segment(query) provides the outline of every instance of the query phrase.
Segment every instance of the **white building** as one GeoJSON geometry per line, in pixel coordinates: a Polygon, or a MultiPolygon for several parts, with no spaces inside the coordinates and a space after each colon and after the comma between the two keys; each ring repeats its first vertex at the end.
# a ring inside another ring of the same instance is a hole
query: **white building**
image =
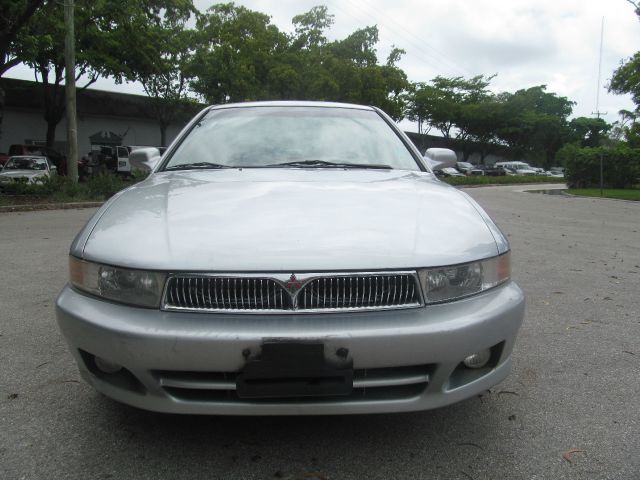
{"type": "MultiPolygon", "coordinates": [[[[121,145],[161,146],[161,136],[159,122],[153,111],[150,97],[88,89],[78,92],[77,99],[79,156],[86,155],[90,150],[92,136],[96,142],[101,138],[114,140],[114,135],[121,138],[121,145]]],[[[41,84],[28,81],[2,78],[0,84],[5,93],[4,117],[0,129],[0,152],[6,153],[12,144],[46,144],[47,123],[44,118],[44,98],[41,84]]],[[[202,107],[196,106],[192,111],[182,114],[177,121],[167,127],[166,144],[170,143],[188,121],[202,107]]],[[[54,148],[64,154],[66,150],[66,116],[57,125],[54,148]]]]}

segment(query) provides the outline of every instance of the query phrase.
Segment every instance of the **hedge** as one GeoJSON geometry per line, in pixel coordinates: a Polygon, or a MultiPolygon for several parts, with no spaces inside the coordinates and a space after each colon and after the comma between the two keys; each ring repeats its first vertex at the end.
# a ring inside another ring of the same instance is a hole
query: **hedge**
{"type": "Polygon", "coordinates": [[[35,183],[29,183],[22,181],[0,182],[0,195],[38,197],[62,202],[75,201],[101,201],[107,199],[117,192],[145,178],[147,174],[137,172],[134,176],[124,179],[115,175],[103,175],[92,177],[81,183],[74,183],[69,178],[57,175],[35,183]]]}
{"type": "Polygon", "coordinates": [[[603,168],[603,180],[605,188],[629,188],[638,183],[640,176],[640,149],[634,149],[624,145],[619,145],[612,147],[582,148],[575,145],[565,145],[558,153],[556,158],[565,164],[565,176],[568,186],[572,188],[579,188],[598,187],[600,183],[600,162],[602,156],[603,168]]]}

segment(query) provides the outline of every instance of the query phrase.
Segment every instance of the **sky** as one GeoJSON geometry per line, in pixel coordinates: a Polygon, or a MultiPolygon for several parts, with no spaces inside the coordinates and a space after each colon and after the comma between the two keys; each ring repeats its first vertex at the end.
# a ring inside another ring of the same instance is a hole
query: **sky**
{"type": "MultiPolygon", "coordinates": [[[[543,84],[551,91],[576,102],[572,116],[591,116],[597,109],[608,122],[617,121],[619,110],[635,108],[628,95],[610,95],[605,87],[619,63],[640,49],[640,22],[634,13],[632,5],[624,0],[322,0],[236,0],[236,4],[268,14],[281,30],[292,32],[291,17],[324,3],[335,16],[334,25],[327,35],[330,40],[343,38],[359,28],[376,24],[379,29],[378,59],[383,63],[393,45],[402,48],[407,52],[398,64],[407,74],[410,81],[427,81],[438,75],[451,76],[496,75],[490,87],[494,92],[511,91],[543,84]],[[603,19],[604,23],[600,82],[598,78],[601,30],[603,19]]],[[[100,79],[92,88],[130,93],[143,93],[141,86],[136,84],[117,85],[109,79],[100,79]]],[[[8,72],[7,77],[33,79],[33,74],[26,66],[18,66],[8,72]]],[[[213,2],[205,0],[193,0],[199,11],[205,11],[213,2]]],[[[405,128],[415,130],[408,123],[405,128]]]]}

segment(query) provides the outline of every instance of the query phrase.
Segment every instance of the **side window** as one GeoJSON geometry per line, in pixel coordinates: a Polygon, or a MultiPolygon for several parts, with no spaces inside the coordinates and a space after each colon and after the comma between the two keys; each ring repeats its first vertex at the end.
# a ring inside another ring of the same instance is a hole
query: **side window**
{"type": "Polygon", "coordinates": [[[125,147],[117,147],[117,157],[120,158],[128,158],[129,154],[127,148],[125,147]]]}

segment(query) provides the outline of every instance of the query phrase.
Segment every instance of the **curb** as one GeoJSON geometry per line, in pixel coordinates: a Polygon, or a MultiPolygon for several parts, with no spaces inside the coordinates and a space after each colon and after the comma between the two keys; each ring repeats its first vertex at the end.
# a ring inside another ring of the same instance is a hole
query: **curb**
{"type": "Polygon", "coordinates": [[[50,210],[80,209],[87,208],[96,208],[102,206],[104,202],[73,202],[71,203],[61,203],[39,204],[12,205],[6,206],[0,206],[0,213],[21,212],[29,211],[50,210]]]}
{"type": "Polygon", "coordinates": [[[472,188],[493,187],[498,187],[521,186],[554,185],[563,185],[559,182],[555,183],[531,182],[533,183],[508,183],[486,184],[482,184],[460,185],[450,185],[459,188],[472,188]]]}
{"type": "Polygon", "coordinates": [[[629,203],[636,204],[640,204],[640,201],[636,200],[632,200],[612,198],[607,197],[591,196],[579,195],[570,193],[566,191],[561,194],[568,197],[597,200],[607,200],[612,201],[629,203]]]}

